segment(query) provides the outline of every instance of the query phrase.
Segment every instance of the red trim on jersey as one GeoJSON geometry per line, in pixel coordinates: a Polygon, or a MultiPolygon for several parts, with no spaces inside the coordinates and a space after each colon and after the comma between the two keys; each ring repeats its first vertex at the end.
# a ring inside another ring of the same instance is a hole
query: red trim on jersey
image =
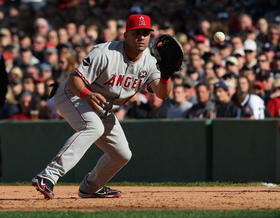
{"type": "Polygon", "coordinates": [[[55,158],[53,162],[50,164],[49,165],[50,167],[54,166],[54,164],[58,162],[58,161],[61,157],[70,147],[76,140],[81,134],[83,132],[87,129],[87,123],[80,112],[75,106],[73,102],[72,102],[70,97],[67,94],[65,90],[66,86],[67,83],[65,83],[64,89],[64,93],[67,98],[71,103],[78,113],[83,121],[84,121],[85,125],[86,126],[82,129],[78,131],[81,131],[73,140],[65,149],[59,156],[55,158]]]}
{"type": "Polygon", "coordinates": [[[91,84],[79,70],[77,67],[75,70],[82,79],[86,82],[89,87],[91,84]]]}

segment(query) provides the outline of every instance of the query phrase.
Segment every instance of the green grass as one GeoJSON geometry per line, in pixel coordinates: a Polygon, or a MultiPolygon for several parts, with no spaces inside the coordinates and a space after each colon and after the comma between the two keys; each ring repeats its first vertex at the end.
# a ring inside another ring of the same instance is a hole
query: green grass
{"type": "Polygon", "coordinates": [[[162,210],[154,210],[148,211],[135,210],[131,211],[116,211],[94,212],[72,212],[68,211],[62,212],[56,212],[52,211],[48,212],[0,212],[0,218],[63,218],[102,218],[124,218],[126,217],[131,218],[172,218],[220,218],[273,218],[280,217],[280,210],[243,210],[209,211],[201,210],[203,211],[189,210],[180,211],[162,210]]]}
{"type": "MultiPolygon", "coordinates": [[[[261,182],[255,182],[241,183],[225,182],[221,182],[218,181],[214,182],[193,182],[189,183],[183,182],[155,182],[151,183],[147,182],[112,182],[108,183],[108,186],[263,186],[261,182]]],[[[14,182],[12,183],[0,183],[0,186],[10,185],[17,186],[30,186],[32,182],[14,182]]],[[[68,185],[79,185],[79,183],[70,183],[58,182],[57,186],[58,185],[63,185],[61,186],[68,185]]]]}

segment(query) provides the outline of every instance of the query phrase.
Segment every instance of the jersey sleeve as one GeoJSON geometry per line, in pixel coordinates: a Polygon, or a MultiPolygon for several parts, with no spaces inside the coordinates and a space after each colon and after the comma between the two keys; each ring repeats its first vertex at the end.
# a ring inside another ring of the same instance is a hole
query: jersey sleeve
{"type": "Polygon", "coordinates": [[[102,50],[98,48],[93,48],[89,54],[85,57],[76,69],[76,73],[82,78],[87,85],[91,85],[100,75],[103,71],[108,62],[106,55],[102,52],[102,50]]]}

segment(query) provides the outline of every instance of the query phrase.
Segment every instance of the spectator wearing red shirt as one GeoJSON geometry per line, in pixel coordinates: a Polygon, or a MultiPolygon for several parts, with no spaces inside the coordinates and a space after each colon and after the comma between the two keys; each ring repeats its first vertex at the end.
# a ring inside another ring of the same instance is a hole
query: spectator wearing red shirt
{"type": "Polygon", "coordinates": [[[271,100],[269,100],[267,105],[268,109],[270,112],[271,117],[280,117],[280,79],[276,79],[274,82],[273,86],[273,90],[274,90],[272,94],[271,95],[271,100]]]}

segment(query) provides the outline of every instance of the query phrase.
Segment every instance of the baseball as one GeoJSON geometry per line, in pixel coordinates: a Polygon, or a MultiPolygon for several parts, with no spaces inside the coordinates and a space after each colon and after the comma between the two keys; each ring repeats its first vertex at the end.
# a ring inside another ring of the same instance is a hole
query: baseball
{"type": "Polygon", "coordinates": [[[214,35],[214,39],[216,43],[222,43],[225,39],[225,34],[222,32],[216,32],[214,35]]]}

